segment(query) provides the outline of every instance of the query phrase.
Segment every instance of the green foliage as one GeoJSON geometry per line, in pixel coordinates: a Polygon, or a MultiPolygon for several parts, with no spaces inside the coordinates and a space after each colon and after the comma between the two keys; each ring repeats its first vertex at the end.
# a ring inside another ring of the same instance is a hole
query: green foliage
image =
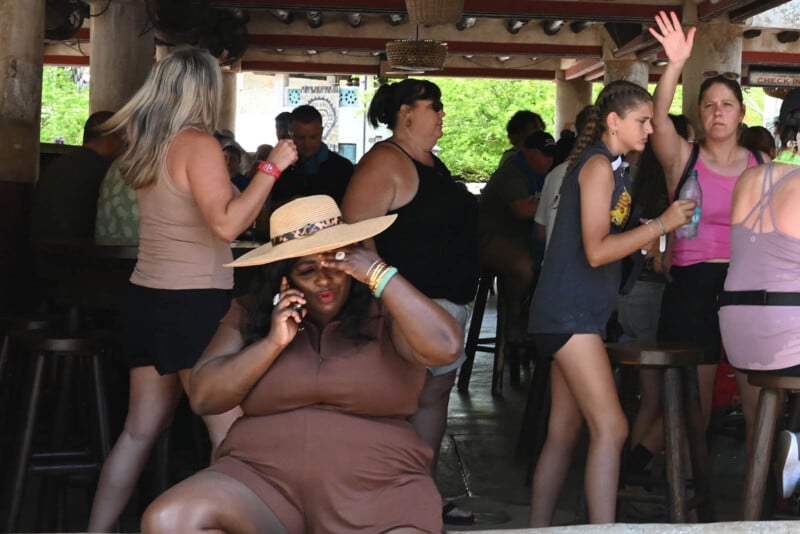
{"type": "Polygon", "coordinates": [[[430,79],[441,88],[446,115],[444,122],[444,135],[438,144],[441,149],[441,156],[452,173],[468,181],[485,181],[495,169],[503,151],[510,147],[505,128],[507,122],[516,111],[525,109],[533,111],[541,115],[549,131],[553,132],[555,115],[555,86],[554,82],[525,80],[485,80],[450,78],[430,79]]]}
{"type": "Polygon", "coordinates": [[[67,67],[45,66],[43,70],[43,77],[40,142],[52,143],[59,136],[64,137],[66,144],[77,145],[82,144],[83,128],[85,122],[89,115],[89,87],[79,89],[73,78],[73,70],[67,67]]]}

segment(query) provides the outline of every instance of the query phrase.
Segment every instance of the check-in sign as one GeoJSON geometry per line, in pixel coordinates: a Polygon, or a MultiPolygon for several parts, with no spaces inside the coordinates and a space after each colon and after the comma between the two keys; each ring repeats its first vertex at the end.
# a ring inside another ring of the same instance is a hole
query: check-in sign
{"type": "Polygon", "coordinates": [[[762,70],[753,69],[751,68],[748,74],[748,84],[752,86],[800,87],[800,73],[762,70]]]}

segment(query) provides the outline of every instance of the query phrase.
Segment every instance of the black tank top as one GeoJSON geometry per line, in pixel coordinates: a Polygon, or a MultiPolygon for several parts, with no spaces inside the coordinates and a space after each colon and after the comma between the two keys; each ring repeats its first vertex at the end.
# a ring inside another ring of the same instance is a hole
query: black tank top
{"type": "Polygon", "coordinates": [[[418,191],[408,204],[389,212],[398,214],[397,220],[386,230],[375,237],[378,252],[386,262],[397,267],[400,273],[429,298],[443,298],[458,304],[466,304],[474,298],[478,280],[480,267],[478,251],[478,204],[476,198],[465,187],[454,180],[445,165],[435,155],[433,168],[415,160],[398,145],[390,142],[404,152],[414,162],[418,175],[418,191]]]}

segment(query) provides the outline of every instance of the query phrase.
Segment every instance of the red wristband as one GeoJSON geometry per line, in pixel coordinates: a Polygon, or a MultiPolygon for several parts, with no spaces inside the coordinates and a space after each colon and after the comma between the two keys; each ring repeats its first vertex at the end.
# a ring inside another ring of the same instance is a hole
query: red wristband
{"type": "Polygon", "coordinates": [[[274,177],[277,182],[282,172],[279,168],[272,163],[268,161],[262,161],[258,166],[258,170],[263,173],[274,177]]]}

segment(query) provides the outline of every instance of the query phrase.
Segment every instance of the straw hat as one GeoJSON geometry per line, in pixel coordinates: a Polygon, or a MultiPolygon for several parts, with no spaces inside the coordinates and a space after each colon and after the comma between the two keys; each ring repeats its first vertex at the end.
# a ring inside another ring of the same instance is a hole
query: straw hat
{"type": "Polygon", "coordinates": [[[239,267],[261,265],[287,259],[328,251],[375,236],[390,226],[396,218],[396,214],[377,217],[350,224],[344,222],[339,208],[331,197],[323,194],[299,198],[285,204],[274,211],[270,218],[270,242],[249,252],[226,266],[239,267]]]}

